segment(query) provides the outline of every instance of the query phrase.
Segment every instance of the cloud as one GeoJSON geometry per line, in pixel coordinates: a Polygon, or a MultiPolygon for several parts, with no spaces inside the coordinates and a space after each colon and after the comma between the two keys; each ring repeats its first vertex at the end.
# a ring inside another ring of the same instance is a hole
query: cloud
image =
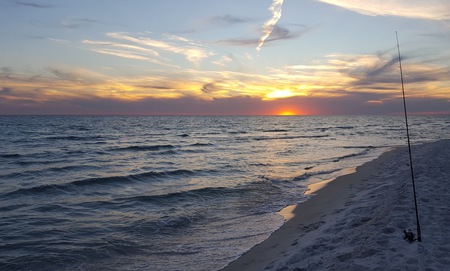
{"type": "Polygon", "coordinates": [[[364,1],[356,0],[318,0],[318,1],[341,7],[353,11],[370,16],[394,16],[423,19],[436,20],[450,20],[450,2],[447,0],[411,0],[407,1],[401,0],[391,0],[387,1],[381,0],[368,0],[364,1]]]}
{"type": "MultiPolygon", "coordinates": [[[[397,105],[395,101],[401,96],[400,79],[395,50],[392,48],[383,52],[359,55],[343,54],[330,54],[324,59],[315,61],[309,64],[297,65],[269,69],[266,74],[254,74],[246,72],[188,69],[175,69],[169,72],[155,72],[147,76],[109,76],[74,67],[51,67],[34,74],[21,74],[8,67],[0,68],[0,94],[2,101],[0,108],[9,102],[17,107],[24,104],[43,109],[59,103],[66,105],[68,111],[97,114],[113,114],[115,109],[117,114],[197,114],[224,114],[228,105],[228,114],[268,114],[284,103],[301,108],[312,114],[340,114],[393,112],[397,105]],[[117,104],[117,108],[100,108],[102,104],[117,104]],[[99,102],[99,108],[94,107],[95,102],[99,102]],[[241,109],[237,106],[248,106],[241,109]],[[79,107],[74,106],[79,101],[79,107]]],[[[450,99],[450,69],[435,62],[420,62],[418,58],[405,54],[404,70],[405,84],[408,100],[417,101],[421,100],[428,105],[435,105],[437,111],[442,111],[444,106],[448,106],[450,99]]],[[[422,111],[433,111],[431,106],[423,106],[422,111]]],[[[420,108],[418,101],[412,108],[417,112],[420,108]]],[[[136,44],[129,44],[135,46],[147,46],[136,44]]]]}
{"type": "MultiPolygon", "coordinates": [[[[368,55],[364,56],[350,56],[338,55],[334,56],[334,60],[342,75],[351,79],[347,85],[348,89],[362,90],[375,92],[382,91],[394,93],[397,92],[400,86],[400,74],[398,61],[398,57],[390,52],[386,52],[381,54],[368,55]],[[339,63],[338,59],[345,62],[339,63]]],[[[418,96],[423,95],[423,90],[428,89],[428,96],[442,97],[449,96],[448,87],[444,86],[449,82],[450,74],[450,70],[448,67],[430,63],[418,62],[414,62],[412,57],[404,56],[403,60],[412,59],[404,65],[404,75],[405,83],[408,89],[409,95],[418,96]]]]}
{"type": "Polygon", "coordinates": [[[147,57],[141,54],[133,52],[120,50],[106,49],[92,49],[90,50],[102,54],[111,55],[124,58],[131,59],[143,60],[159,64],[163,64],[158,61],[147,57]]]}
{"type": "Polygon", "coordinates": [[[2,87],[0,90],[0,95],[5,94],[12,94],[13,91],[12,88],[6,87],[2,87]]]}
{"type": "MultiPolygon", "coordinates": [[[[315,27],[309,27],[296,25],[296,29],[292,30],[282,26],[277,25],[274,26],[270,36],[266,40],[265,38],[264,44],[277,41],[284,40],[290,40],[298,38],[302,36],[306,33],[313,30],[315,27]]],[[[217,41],[217,43],[228,45],[237,46],[253,46],[259,43],[261,39],[255,38],[240,38],[242,39],[236,38],[238,39],[226,39],[217,41]]]]}
{"type": "Polygon", "coordinates": [[[80,78],[73,73],[63,71],[59,69],[53,68],[48,69],[48,70],[59,78],[63,80],[72,81],[76,82],[80,80],[80,78]]]}
{"type": "Polygon", "coordinates": [[[105,41],[101,41],[83,40],[82,43],[90,46],[88,50],[98,53],[108,55],[112,55],[118,57],[130,59],[141,60],[146,61],[165,66],[174,67],[178,66],[163,63],[161,57],[159,61],[160,53],[152,49],[140,46],[122,43],[116,42],[105,41]],[[115,49],[119,47],[121,49],[115,49]]]}
{"type": "Polygon", "coordinates": [[[11,77],[11,76],[14,72],[14,70],[10,67],[1,67],[0,70],[0,78],[2,78],[7,79],[11,77]]]}
{"type": "Polygon", "coordinates": [[[154,56],[160,56],[160,55],[157,51],[139,46],[121,43],[105,41],[99,41],[83,40],[82,43],[85,44],[101,46],[108,47],[117,47],[122,48],[139,51],[143,52],[148,53],[154,56]]]}
{"type": "Polygon", "coordinates": [[[301,26],[301,29],[292,32],[292,31],[284,27],[278,26],[274,26],[272,33],[268,39],[266,39],[265,43],[280,40],[288,40],[295,39],[302,36],[313,29],[314,28],[310,27],[301,26]]]}
{"type": "Polygon", "coordinates": [[[69,42],[69,40],[61,39],[54,38],[40,37],[35,37],[37,36],[33,37],[33,38],[37,39],[41,38],[46,39],[59,44],[68,44],[69,42]]]}
{"type": "Polygon", "coordinates": [[[144,37],[135,37],[121,33],[108,33],[108,36],[118,39],[130,41],[141,45],[146,46],[165,51],[183,55],[190,61],[196,63],[209,56],[213,53],[208,52],[202,48],[198,47],[188,46],[184,46],[185,43],[192,45],[188,40],[182,40],[178,39],[178,41],[182,41],[183,45],[178,45],[168,42],[160,41],[144,37]]]}
{"type": "Polygon", "coordinates": [[[152,89],[167,90],[171,90],[172,88],[168,86],[154,85],[136,85],[136,87],[141,88],[147,89],[151,89],[154,90],[152,89]]]}
{"type": "MultiPolygon", "coordinates": [[[[89,18],[68,17],[63,19],[57,20],[51,20],[34,19],[29,22],[32,24],[40,27],[51,28],[60,28],[65,30],[86,29],[94,26],[95,25],[113,25],[108,23],[97,20],[89,18]]],[[[40,36],[32,36],[35,38],[47,38],[40,36]]]]}
{"type": "MultiPolygon", "coordinates": [[[[396,57],[396,52],[392,49],[381,53],[360,55],[340,54],[331,54],[321,61],[316,61],[308,65],[298,65],[288,66],[282,69],[270,69],[272,81],[277,83],[271,85],[272,89],[268,89],[266,93],[274,91],[286,91],[293,96],[326,98],[331,97],[339,98],[344,97],[362,96],[361,93],[366,93],[367,101],[376,101],[383,102],[401,96],[400,74],[396,57]],[[374,95],[382,95],[375,97],[369,97],[369,94],[374,95]]],[[[450,100],[450,90],[448,86],[450,82],[450,70],[447,66],[419,61],[415,58],[405,56],[407,60],[404,64],[404,74],[407,96],[417,98],[423,97],[450,100]]]]}
{"type": "Polygon", "coordinates": [[[219,90],[220,90],[220,88],[217,84],[216,82],[210,82],[212,83],[207,83],[203,85],[202,89],[201,89],[203,92],[208,94],[213,93],[219,90]]]}
{"type": "Polygon", "coordinates": [[[232,55],[230,56],[221,56],[219,60],[214,61],[210,62],[216,65],[224,67],[226,66],[233,61],[233,57],[232,55]]]}
{"type": "Polygon", "coordinates": [[[97,20],[92,19],[88,18],[66,18],[59,23],[59,25],[66,29],[73,29],[86,28],[94,24],[103,24],[103,23],[97,20]]]}
{"type": "Polygon", "coordinates": [[[83,40],[82,43],[88,46],[90,50],[98,53],[112,55],[125,58],[149,61],[156,64],[172,67],[179,67],[173,64],[167,63],[169,61],[167,58],[163,58],[162,54],[173,53],[182,55],[190,62],[194,64],[198,64],[204,59],[214,55],[215,53],[205,48],[200,44],[196,42],[180,36],[172,35],[165,35],[167,41],[151,39],[142,34],[132,34],[120,32],[108,32],[106,36],[119,41],[105,41],[83,40]],[[115,47],[121,49],[111,49],[115,47]]]}
{"type": "Polygon", "coordinates": [[[392,72],[392,68],[395,67],[396,69],[399,64],[398,59],[396,56],[390,58],[386,59],[385,59],[367,71],[367,73],[366,73],[368,77],[376,77],[379,75],[381,75],[387,72],[392,72]]]}
{"type": "Polygon", "coordinates": [[[234,39],[225,39],[216,41],[217,43],[222,44],[234,46],[253,46],[259,42],[259,39],[257,38],[238,38],[234,39]]]}
{"type": "Polygon", "coordinates": [[[108,81],[108,77],[93,71],[81,69],[68,69],[51,67],[35,74],[28,74],[10,73],[6,71],[0,73],[0,77],[4,90],[12,90],[3,92],[3,98],[7,100],[20,101],[37,101],[35,102],[69,99],[76,97],[89,96],[100,91],[102,84],[108,81]]]}
{"type": "Polygon", "coordinates": [[[272,13],[272,18],[267,21],[263,24],[263,35],[260,37],[258,45],[256,48],[257,51],[260,51],[265,41],[271,34],[276,24],[281,17],[282,13],[282,5],[284,1],[285,0],[274,0],[272,4],[269,8],[269,9],[272,13]]]}
{"type": "MultiPolygon", "coordinates": [[[[88,86],[96,84],[103,83],[111,79],[110,77],[105,75],[88,69],[67,67],[50,67],[45,70],[51,74],[49,75],[54,75],[58,79],[65,81],[70,81],[70,82],[88,86]]],[[[43,79],[43,76],[35,76],[34,79],[43,79]]]]}
{"type": "Polygon", "coordinates": [[[217,16],[211,17],[207,19],[207,22],[220,25],[229,25],[240,24],[250,22],[255,20],[247,17],[241,17],[230,15],[224,15],[222,16],[217,16]]]}
{"type": "Polygon", "coordinates": [[[154,50],[159,50],[173,53],[182,55],[189,61],[195,64],[197,64],[206,58],[215,55],[215,53],[205,48],[199,44],[195,42],[185,38],[173,35],[167,36],[169,40],[174,41],[171,42],[156,40],[140,35],[131,35],[126,33],[116,32],[109,32],[107,36],[120,40],[131,42],[140,46],[144,46],[152,48],[154,50]]]}
{"type": "Polygon", "coordinates": [[[19,6],[23,6],[27,7],[38,8],[44,9],[45,8],[51,8],[55,7],[54,5],[46,4],[41,4],[29,2],[24,1],[12,0],[13,3],[19,6]]]}

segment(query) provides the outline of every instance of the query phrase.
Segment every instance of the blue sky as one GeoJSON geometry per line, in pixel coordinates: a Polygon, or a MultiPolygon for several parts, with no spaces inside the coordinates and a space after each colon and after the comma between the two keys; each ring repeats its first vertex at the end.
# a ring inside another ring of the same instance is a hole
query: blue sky
{"type": "Polygon", "coordinates": [[[209,1],[203,0],[127,1],[123,0],[63,1],[0,0],[0,50],[0,114],[144,114],[155,115],[313,114],[394,114],[401,111],[401,91],[397,57],[395,30],[399,32],[409,110],[416,113],[450,113],[450,2],[443,0],[423,1],[287,0],[245,0],[209,1]]]}

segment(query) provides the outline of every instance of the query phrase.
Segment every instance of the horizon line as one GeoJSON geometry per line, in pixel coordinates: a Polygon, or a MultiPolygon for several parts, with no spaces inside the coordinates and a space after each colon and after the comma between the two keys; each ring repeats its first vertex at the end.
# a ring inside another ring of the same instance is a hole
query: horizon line
{"type": "MultiPolygon", "coordinates": [[[[291,115],[273,114],[0,114],[0,117],[41,116],[43,117],[48,116],[57,116],[92,117],[113,117],[117,116],[144,117],[206,117],[253,117],[251,116],[260,117],[302,117],[325,116],[395,116],[402,115],[402,112],[395,112],[393,113],[369,114],[360,113],[356,113],[328,114],[327,113],[321,114],[295,114],[291,115]]],[[[408,112],[408,114],[413,115],[442,115],[440,116],[450,115],[450,112],[408,112]]]]}

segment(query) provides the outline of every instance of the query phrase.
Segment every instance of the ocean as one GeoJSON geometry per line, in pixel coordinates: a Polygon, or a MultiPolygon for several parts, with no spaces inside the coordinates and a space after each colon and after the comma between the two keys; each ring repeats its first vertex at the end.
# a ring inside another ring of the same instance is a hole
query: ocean
{"type": "MultiPolygon", "coordinates": [[[[0,243],[0,270],[159,270],[208,271],[220,269],[256,244],[262,241],[283,224],[284,218],[278,213],[283,207],[307,200],[309,196],[304,194],[310,184],[332,179],[344,174],[350,169],[374,159],[390,148],[406,144],[404,116],[160,116],[0,116],[0,243]]],[[[449,138],[450,116],[409,116],[412,144],[449,138]]]]}

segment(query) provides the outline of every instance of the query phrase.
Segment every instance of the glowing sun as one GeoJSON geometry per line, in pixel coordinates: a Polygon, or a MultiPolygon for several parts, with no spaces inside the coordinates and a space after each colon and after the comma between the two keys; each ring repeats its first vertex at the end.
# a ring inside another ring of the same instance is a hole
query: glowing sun
{"type": "Polygon", "coordinates": [[[292,116],[297,115],[299,114],[294,111],[290,110],[284,110],[280,112],[279,111],[278,115],[283,116],[292,116]]]}

